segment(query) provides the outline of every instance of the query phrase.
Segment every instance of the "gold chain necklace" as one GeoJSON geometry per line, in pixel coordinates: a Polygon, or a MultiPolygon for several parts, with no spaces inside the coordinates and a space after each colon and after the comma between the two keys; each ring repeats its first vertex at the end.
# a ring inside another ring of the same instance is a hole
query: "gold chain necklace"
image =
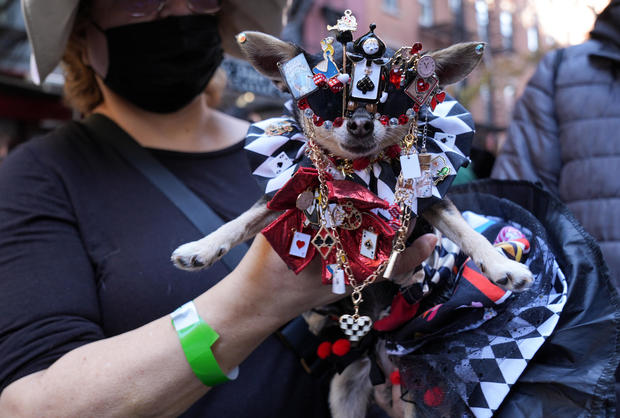
{"type": "MultiPolygon", "coordinates": [[[[405,250],[407,234],[411,219],[411,208],[405,202],[404,194],[399,188],[402,183],[402,172],[399,176],[395,198],[400,210],[399,218],[400,224],[395,237],[389,259],[381,262],[374,272],[367,277],[359,284],[355,278],[346,253],[341,243],[337,229],[334,222],[327,222],[326,218],[329,214],[328,207],[328,190],[325,177],[329,161],[322,150],[314,140],[314,125],[304,118],[304,132],[308,139],[308,154],[318,173],[319,185],[318,195],[319,207],[319,230],[316,234],[325,239],[329,236],[334,243],[338,267],[347,278],[353,289],[351,296],[354,307],[353,315],[344,314],[338,319],[341,328],[351,341],[357,341],[369,331],[373,323],[371,317],[359,315],[359,305],[363,301],[362,292],[366,287],[375,282],[378,277],[383,276],[390,279],[398,255],[405,250]]],[[[412,131],[417,131],[417,117],[411,123],[409,133],[403,140],[409,140],[416,137],[412,131]]],[[[340,272],[335,272],[332,281],[338,273],[340,272]]]]}

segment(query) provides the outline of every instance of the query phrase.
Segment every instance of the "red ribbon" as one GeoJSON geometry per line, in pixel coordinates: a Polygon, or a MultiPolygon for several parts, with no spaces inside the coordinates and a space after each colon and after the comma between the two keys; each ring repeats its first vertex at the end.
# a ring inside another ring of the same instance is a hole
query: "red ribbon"
{"type": "MultiPolygon", "coordinates": [[[[379,265],[390,256],[394,232],[385,221],[369,210],[376,208],[388,209],[389,203],[379,198],[365,187],[351,181],[343,180],[334,180],[327,172],[325,176],[329,203],[345,204],[350,201],[355,208],[362,213],[362,222],[360,227],[355,230],[338,229],[339,238],[357,282],[363,281],[366,277],[374,272],[379,265]],[[374,260],[360,254],[360,243],[364,229],[378,234],[374,260]]],[[[302,232],[313,237],[319,229],[310,225],[304,226],[305,215],[295,206],[298,195],[308,189],[313,190],[319,186],[318,173],[314,168],[302,167],[295,174],[274,196],[266,206],[271,210],[286,211],[262,231],[267,240],[290,268],[297,273],[304,269],[318,252],[311,241],[305,258],[294,256],[289,253],[295,231],[302,232]]],[[[337,264],[335,245],[326,259],[322,259],[323,266],[322,283],[331,283],[331,274],[326,267],[330,264],[337,264]]],[[[348,284],[348,277],[344,279],[348,284]]]]}

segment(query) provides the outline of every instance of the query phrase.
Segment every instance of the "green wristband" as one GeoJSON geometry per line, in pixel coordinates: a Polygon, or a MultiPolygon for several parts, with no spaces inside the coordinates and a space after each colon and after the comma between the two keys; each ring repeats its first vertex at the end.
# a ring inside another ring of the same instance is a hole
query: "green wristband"
{"type": "Polygon", "coordinates": [[[216,360],[212,352],[211,347],[220,336],[198,315],[193,300],[182,306],[171,314],[172,323],[177,332],[181,345],[191,369],[200,381],[207,386],[213,386],[236,379],[238,375],[238,367],[234,369],[227,375],[223,373],[216,360]]]}

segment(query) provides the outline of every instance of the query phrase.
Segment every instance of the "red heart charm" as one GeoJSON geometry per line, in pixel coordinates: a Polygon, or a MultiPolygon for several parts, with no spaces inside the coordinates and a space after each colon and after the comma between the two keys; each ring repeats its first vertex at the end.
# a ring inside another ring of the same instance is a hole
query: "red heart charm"
{"type": "Polygon", "coordinates": [[[417,81],[416,88],[418,92],[425,92],[430,87],[429,83],[425,82],[425,81],[421,79],[417,81]]]}
{"type": "Polygon", "coordinates": [[[434,111],[437,104],[436,97],[433,97],[429,105],[431,109],[432,110],[434,111]]]}
{"type": "Polygon", "coordinates": [[[437,100],[437,102],[442,103],[445,99],[446,93],[442,91],[435,96],[437,100]]]}
{"type": "Polygon", "coordinates": [[[305,242],[300,240],[299,240],[297,241],[296,242],[296,246],[300,249],[305,246],[305,242]]]}

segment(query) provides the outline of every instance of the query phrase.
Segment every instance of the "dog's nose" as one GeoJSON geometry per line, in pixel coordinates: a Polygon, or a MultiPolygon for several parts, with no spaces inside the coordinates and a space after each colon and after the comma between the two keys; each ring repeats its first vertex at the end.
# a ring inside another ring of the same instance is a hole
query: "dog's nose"
{"type": "Polygon", "coordinates": [[[365,137],[371,134],[374,129],[374,125],[373,120],[367,117],[353,117],[347,121],[347,129],[350,134],[357,137],[365,137]]]}

